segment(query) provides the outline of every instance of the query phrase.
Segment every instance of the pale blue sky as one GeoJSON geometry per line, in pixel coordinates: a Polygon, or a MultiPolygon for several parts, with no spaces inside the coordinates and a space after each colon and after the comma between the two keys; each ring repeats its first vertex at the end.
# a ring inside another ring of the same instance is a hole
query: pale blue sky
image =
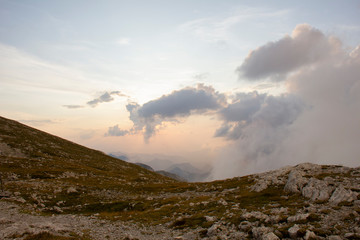
{"type": "MultiPolygon", "coordinates": [[[[143,143],[141,136],[105,137],[108,128],[118,124],[121,129],[130,129],[132,125],[126,105],[133,101],[140,105],[185,87],[195,87],[199,82],[224,94],[232,94],[257,90],[261,93],[277,95],[288,91],[284,82],[270,82],[266,79],[254,82],[239,77],[236,70],[243,62],[249,52],[271,41],[277,41],[292,32],[298,24],[306,23],[319,30],[326,36],[335,36],[341,40],[344,49],[350,51],[360,43],[360,1],[339,1],[303,1],[174,0],[91,1],[87,0],[37,1],[0,0],[0,115],[19,120],[63,137],[106,151],[126,151],[126,141],[133,143],[135,147],[129,152],[158,153],[171,136],[167,131],[163,141],[160,133],[151,142],[143,143]],[[91,106],[86,103],[94,99],[102,99],[97,106],[91,106]]],[[[179,150],[169,150],[168,154],[177,154],[181,152],[203,150],[213,145],[212,152],[229,142],[212,139],[213,129],[207,133],[201,132],[205,136],[197,143],[187,147],[186,141],[178,142],[179,150]]],[[[171,120],[171,127],[161,126],[169,131],[177,131],[198,129],[200,125],[189,126],[194,122],[200,123],[199,119],[182,120],[177,125],[171,120]]],[[[203,128],[218,128],[219,118],[215,116],[208,116],[203,128]]],[[[188,135],[181,133],[184,140],[188,135]]]]}

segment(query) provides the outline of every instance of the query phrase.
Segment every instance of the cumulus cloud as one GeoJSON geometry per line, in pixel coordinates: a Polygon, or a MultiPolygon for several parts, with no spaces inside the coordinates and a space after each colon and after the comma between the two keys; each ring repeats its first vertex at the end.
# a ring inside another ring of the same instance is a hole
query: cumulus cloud
{"type": "Polygon", "coordinates": [[[276,128],[292,124],[305,107],[303,102],[295,96],[286,94],[279,96],[275,96],[264,94],[258,94],[256,91],[251,93],[238,93],[237,96],[231,104],[219,111],[219,115],[224,121],[223,125],[215,132],[215,137],[225,137],[234,140],[244,137],[244,133],[247,128],[253,128],[260,125],[263,126],[267,126],[271,128],[276,128]]]}
{"type": "Polygon", "coordinates": [[[132,129],[127,132],[130,133],[135,133],[142,132],[146,141],[156,133],[156,129],[165,122],[177,122],[179,118],[183,118],[193,114],[202,114],[217,110],[225,103],[226,99],[224,95],[216,91],[210,86],[206,86],[202,84],[198,84],[197,87],[188,87],[178,90],[154,100],[148,102],[142,105],[134,102],[128,104],[126,107],[130,114],[130,119],[134,125],[132,129]]]}
{"type": "Polygon", "coordinates": [[[223,178],[237,176],[273,169],[287,165],[292,165],[303,162],[311,162],[321,164],[340,164],[354,167],[359,165],[360,148],[357,146],[360,141],[360,130],[359,126],[360,118],[360,46],[349,52],[342,46],[340,41],[331,36],[327,37],[321,32],[307,25],[298,25],[292,35],[260,47],[248,56],[238,70],[249,79],[253,79],[281,74],[285,76],[283,80],[287,86],[287,93],[279,96],[273,96],[266,94],[249,93],[240,95],[226,107],[219,111],[219,117],[223,120],[223,124],[217,130],[214,136],[229,139],[229,144],[223,148],[214,164],[213,178],[223,178]],[[299,51],[293,48],[298,45],[299,51]]]}
{"type": "Polygon", "coordinates": [[[273,77],[273,79],[277,79],[286,74],[301,67],[318,62],[331,56],[336,54],[339,50],[339,41],[333,37],[327,37],[320,31],[307,24],[300,24],[294,29],[291,36],[287,35],[281,39],[275,42],[270,42],[250,52],[242,64],[237,70],[241,77],[244,77],[251,80],[255,80],[268,77],[273,77]]]}
{"type": "Polygon", "coordinates": [[[87,102],[88,105],[92,107],[96,107],[99,103],[108,102],[110,102],[114,100],[115,99],[111,96],[117,95],[115,96],[122,96],[126,97],[128,96],[119,91],[113,91],[111,92],[106,92],[104,93],[99,97],[87,102]]]}

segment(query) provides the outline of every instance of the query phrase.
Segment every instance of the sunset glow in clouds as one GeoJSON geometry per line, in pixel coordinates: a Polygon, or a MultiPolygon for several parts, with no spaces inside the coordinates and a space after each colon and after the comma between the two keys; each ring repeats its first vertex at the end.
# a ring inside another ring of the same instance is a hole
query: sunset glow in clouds
{"type": "Polygon", "coordinates": [[[35,1],[0,1],[0,114],[81,144],[107,152],[119,152],[129,155],[149,156],[157,154],[176,162],[190,162],[197,166],[210,165],[213,169],[211,179],[217,179],[238,176],[304,162],[358,166],[360,162],[360,54],[360,5],[358,1],[304,1],[300,3],[276,1],[175,1],[35,1]]]}

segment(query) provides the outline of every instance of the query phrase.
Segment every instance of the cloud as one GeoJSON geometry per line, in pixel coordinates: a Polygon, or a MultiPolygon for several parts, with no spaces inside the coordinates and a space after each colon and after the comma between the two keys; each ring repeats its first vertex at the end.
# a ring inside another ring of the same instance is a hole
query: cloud
{"type": "Polygon", "coordinates": [[[234,29],[241,27],[241,25],[245,25],[254,24],[254,22],[261,22],[268,21],[272,19],[278,19],[289,14],[290,10],[277,10],[262,8],[255,8],[243,6],[235,12],[236,13],[231,15],[214,18],[205,18],[195,19],[184,23],[179,26],[179,30],[183,33],[189,33],[197,38],[206,42],[214,43],[220,47],[228,44],[231,40],[235,31],[234,29]]]}
{"type": "Polygon", "coordinates": [[[285,74],[284,81],[287,87],[287,93],[277,96],[255,93],[240,94],[227,106],[219,111],[219,116],[223,121],[222,125],[215,132],[215,137],[223,137],[229,140],[229,144],[220,151],[218,158],[214,163],[213,178],[218,179],[242,175],[274,169],[287,165],[292,165],[304,162],[311,162],[321,164],[339,164],[354,167],[359,165],[360,148],[357,146],[360,141],[360,77],[360,45],[348,52],[338,40],[331,42],[332,36],[327,37],[321,32],[307,25],[301,25],[296,27],[291,37],[286,37],[274,43],[268,44],[255,50],[253,54],[244,60],[241,70],[245,72],[250,79],[277,74],[285,74]],[[280,63],[290,62],[282,68],[278,62],[270,64],[272,53],[280,63]],[[300,46],[300,51],[296,51],[291,48],[295,45],[300,46]],[[285,75],[293,70],[297,70],[291,74],[285,75]],[[264,67],[265,62],[271,65],[264,67]]]}
{"type": "Polygon", "coordinates": [[[130,119],[134,125],[132,129],[126,133],[135,133],[142,132],[144,136],[145,141],[148,141],[156,132],[157,127],[161,126],[165,122],[176,122],[181,118],[187,117],[193,114],[203,114],[218,110],[225,103],[226,99],[224,95],[217,92],[210,86],[206,86],[202,84],[198,84],[197,87],[188,87],[178,90],[154,100],[148,102],[142,105],[134,102],[128,104],[126,107],[130,114],[130,119]]]}
{"type": "Polygon", "coordinates": [[[84,108],[84,106],[82,105],[64,105],[62,106],[69,109],[73,109],[84,108]]]}
{"type": "Polygon", "coordinates": [[[235,140],[245,136],[244,134],[248,128],[254,128],[257,126],[265,126],[271,128],[276,128],[292,124],[303,110],[305,106],[299,98],[291,95],[285,95],[275,96],[264,94],[258,94],[256,91],[251,93],[238,93],[236,97],[231,104],[219,111],[219,116],[224,121],[222,126],[216,130],[214,137],[225,137],[228,139],[235,140]]]}
{"type": "Polygon", "coordinates": [[[240,76],[251,80],[255,80],[263,78],[272,77],[278,79],[290,72],[296,70],[301,67],[321,61],[330,57],[338,52],[339,41],[332,37],[327,37],[320,31],[307,24],[301,24],[296,26],[291,35],[292,36],[287,35],[281,39],[275,42],[270,42],[250,52],[242,64],[236,69],[240,76]]]}
{"type": "Polygon", "coordinates": [[[104,135],[107,136],[124,136],[130,133],[129,132],[128,130],[121,130],[118,125],[116,125],[112,127],[109,127],[108,132],[104,135]]]}
{"type": "Polygon", "coordinates": [[[110,102],[114,100],[113,95],[122,96],[128,97],[124,94],[119,91],[113,91],[111,92],[106,92],[104,93],[99,97],[87,102],[87,104],[91,106],[91,107],[95,107],[100,103],[106,102],[110,102]]]}

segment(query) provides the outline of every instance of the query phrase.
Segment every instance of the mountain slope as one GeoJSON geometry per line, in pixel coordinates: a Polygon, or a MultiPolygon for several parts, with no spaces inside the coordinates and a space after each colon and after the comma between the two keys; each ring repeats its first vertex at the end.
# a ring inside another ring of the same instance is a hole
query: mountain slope
{"type": "Polygon", "coordinates": [[[302,238],[307,239],[329,239],[330,235],[338,239],[359,239],[360,233],[360,168],[350,168],[339,166],[323,166],[306,163],[265,173],[206,183],[191,183],[179,182],[143,168],[108,156],[98,151],[84,147],[4,118],[0,118],[0,171],[5,190],[10,197],[0,199],[0,239],[42,239],[85,239],[176,239],[274,239],[302,238]],[[50,237],[62,235],[62,238],[50,237]]]}

